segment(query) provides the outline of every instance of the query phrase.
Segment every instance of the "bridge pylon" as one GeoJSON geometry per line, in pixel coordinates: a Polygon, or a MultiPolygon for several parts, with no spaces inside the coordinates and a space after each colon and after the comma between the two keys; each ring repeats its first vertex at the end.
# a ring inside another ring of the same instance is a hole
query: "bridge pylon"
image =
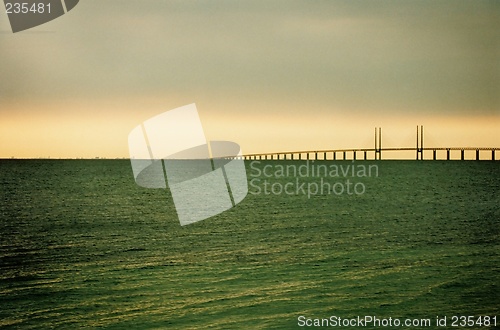
{"type": "Polygon", "coordinates": [[[424,130],[423,125],[419,126],[417,124],[417,131],[416,150],[416,160],[423,160],[424,158],[424,140],[423,136],[424,134],[424,130]],[[419,133],[420,130],[420,135],[419,133]]]}
{"type": "Polygon", "coordinates": [[[375,160],[381,160],[382,158],[382,153],[381,155],[382,148],[381,129],[379,126],[377,131],[377,127],[375,127],[375,160]]]}

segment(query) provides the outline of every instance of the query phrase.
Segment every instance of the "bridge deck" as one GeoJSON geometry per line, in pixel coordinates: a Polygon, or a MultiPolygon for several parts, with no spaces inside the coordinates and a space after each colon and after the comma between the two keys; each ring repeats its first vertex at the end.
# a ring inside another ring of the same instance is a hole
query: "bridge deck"
{"type": "MultiPolygon", "coordinates": [[[[400,147],[398,148],[383,148],[379,150],[372,148],[361,148],[339,149],[319,150],[297,151],[288,151],[278,152],[262,153],[246,154],[242,157],[266,156],[270,156],[298,154],[332,153],[343,152],[364,152],[405,151],[417,151],[416,147],[400,147]]],[[[457,150],[472,151],[499,151],[500,148],[488,147],[427,147],[425,148],[419,148],[418,150],[429,151],[457,150]]]]}

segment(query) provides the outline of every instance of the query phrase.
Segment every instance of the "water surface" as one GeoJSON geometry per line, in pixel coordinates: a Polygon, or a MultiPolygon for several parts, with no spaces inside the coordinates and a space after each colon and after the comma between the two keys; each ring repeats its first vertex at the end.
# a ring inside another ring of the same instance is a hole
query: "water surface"
{"type": "MultiPolygon", "coordinates": [[[[169,190],[144,189],[134,183],[129,160],[1,160],[0,166],[0,325],[26,329],[91,327],[122,328],[266,328],[287,329],[296,327],[298,316],[325,318],[335,315],[343,318],[367,315],[398,318],[417,317],[433,318],[437,315],[500,315],[498,304],[500,276],[500,163],[487,161],[360,161],[355,164],[378,164],[379,177],[354,178],[367,188],[364,194],[322,195],[250,194],[233,209],[207,220],[184,227],[180,227],[169,190]]],[[[294,163],[300,165],[306,161],[262,161],[258,166],[294,163]]],[[[283,184],[296,178],[281,177],[268,179],[283,184]]],[[[330,161],[325,164],[353,164],[349,161],[330,161]]],[[[247,161],[249,180],[253,171],[247,161]]],[[[299,179],[317,181],[317,177],[299,179]]]]}

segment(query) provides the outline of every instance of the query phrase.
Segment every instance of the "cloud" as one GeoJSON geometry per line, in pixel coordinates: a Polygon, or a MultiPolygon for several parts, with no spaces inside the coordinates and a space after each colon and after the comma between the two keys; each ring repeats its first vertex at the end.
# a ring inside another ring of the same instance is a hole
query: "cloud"
{"type": "Polygon", "coordinates": [[[255,99],[289,102],[317,103],[353,111],[418,112],[499,114],[498,92],[500,69],[498,65],[499,7],[495,2],[429,1],[398,2],[386,1],[337,1],[319,2],[297,1],[208,1],[204,2],[111,0],[105,1],[87,0],[68,15],[38,28],[38,30],[51,29],[54,33],[36,34],[0,35],[2,58],[0,65],[0,99],[51,98],[98,98],[181,93],[201,97],[229,95],[250,102],[255,99]]]}

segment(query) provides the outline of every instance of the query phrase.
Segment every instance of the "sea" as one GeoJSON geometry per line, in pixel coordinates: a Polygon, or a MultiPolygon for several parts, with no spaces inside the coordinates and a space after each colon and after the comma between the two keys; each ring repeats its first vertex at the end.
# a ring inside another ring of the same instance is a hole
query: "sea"
{"type": "Polygon", "coordinates": [[[14,160],[0,160],[0,328],[10,329],[285,329],[321,327],[326,328],[404,328],[475,329],[500,328],[500,161],[300,161],[274,160],[245,162],[249,191],[245,199],[227,211],[202,221],[185,226],[180,225],[169,189],[146,189],[135,184],[129,160],[14,160]]]}

